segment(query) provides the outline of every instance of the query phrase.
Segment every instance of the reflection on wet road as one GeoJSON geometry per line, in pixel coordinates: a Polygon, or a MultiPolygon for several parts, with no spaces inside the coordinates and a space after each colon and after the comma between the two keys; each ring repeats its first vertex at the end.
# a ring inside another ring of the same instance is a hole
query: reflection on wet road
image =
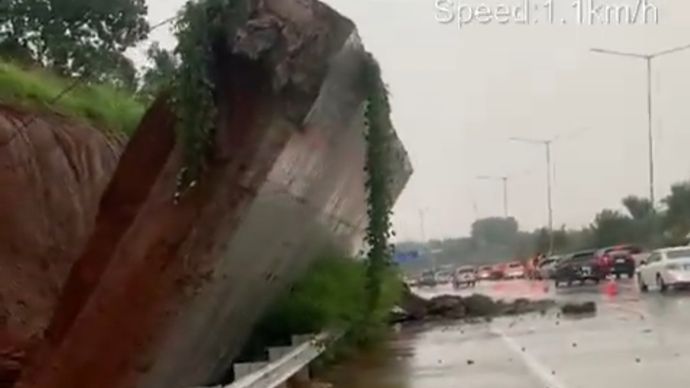
{"type": "MultiPolygon", "coordinates": [[[[655,292],[641,296],[631,280],[621,280],[615,285],[607,284],[568,288],[555,290],[545,284],[520,281],[484,284],[473,291],[501,298],[532,297],[549,297],[561,301],[596,301],[599,306],[597,316],[575,320],[563,318],[555,311],[544,316],[537,315],[497,319],[490,323],[471,325],[460,324],[431,326],[404,331],[390,343],[387,350],[376,353],[335,369],[329,378],[338,387],[371,388],[535,388],[608,388],[687,387],[690,380],[690,334],[690,293],[681,291],[662,295],[655,292]]],[[[453,292],[450,288],[421,290],[424,296],[453,292]]]]}

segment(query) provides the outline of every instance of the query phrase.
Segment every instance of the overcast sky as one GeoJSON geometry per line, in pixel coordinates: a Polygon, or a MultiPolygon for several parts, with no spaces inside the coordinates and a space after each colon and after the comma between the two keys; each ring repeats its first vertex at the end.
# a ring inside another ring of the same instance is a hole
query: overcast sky
{"type": "MultiPolygon", "coordinates": [[[[436,19],[449,16],[436,10],[433,0],[329,0],[325,1],[357,24],[365,44],[378,58],[392,95],[393,121],[410,154],[416,172],[396,206],[395,226],[399,239],[421,238],[420,210],[424,211],[426,238],[466,236],[473,219],[503,214],[500,183],[475,180],[476,175],[510,175],[509,211],[527,231],[545,225],[547,219],[544,148],[510,142],[509,137],[551,138],[561,136],[554,146],[554,217],[556,226],[578,227],[587,224],[601,208],[621,208],[620,199],[629,194],[648,196],[646,92],[645,61],[590,53],[589,48],[598,47],[647,54],[690,43],[690,3],[686,0],[647,0],[658,8],[659,21],[629,25],[596,23],[588,25],[587,0],[582,0],[582,19],[572,5],[577,0],[533,0],[530,24],[505,23],[443,24],[436,19]],[[554,18],[543,6],[552,4],[554,18]]],[[[657,197],[666,196],[672,183],[690,178],[690,50],[654,60],[653,74],[654,128],[657,159],[657,197]]],[[[148,0],[151,23],[173,16],[184,0],[148,0]]],[[[525,0],[467,0],[464,4],[513,7],[525,0]]],[[[152,33],[152,38],[171,48],[175,43],[166,27],[152,33]]],[[[634,8],[638,0],[594,0],[595,5],[627,5],[634,8]]],[[[140,56],[143,47],[132,54],[140,56]]]]}

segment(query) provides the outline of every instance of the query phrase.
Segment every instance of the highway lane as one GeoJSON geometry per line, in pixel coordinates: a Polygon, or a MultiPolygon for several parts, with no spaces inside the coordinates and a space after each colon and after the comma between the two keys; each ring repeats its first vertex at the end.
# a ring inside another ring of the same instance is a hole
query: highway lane
{"type": "MultiPolygon", "coordinates": [[[[547,283],[521,281],[484,283],[472,291],[464,290],[459,293],[479,292],[506,299],[521,297],[535,298],[549,297],[561,302],[594,300],[599,307],[596,316],[574,319],[563,318],[555,311],[543,316],[538,314],[513,318],[503,318],[477,325],[457,324],[432,325],[402,332],[388,344],[387,350],[368,355],[362,359],[335,369],[329,377],[338,387],[373,388],[438,388],[450,387],[477,388],[579,388],[607,388],[688,387],[690,379],[690,293],[682,291],[662,295],[657,293],[641,295],[631,280],[556,290],[547,283]]],[[[420,290],[424,296],[454,292],[450,287],[420,290]]]]}

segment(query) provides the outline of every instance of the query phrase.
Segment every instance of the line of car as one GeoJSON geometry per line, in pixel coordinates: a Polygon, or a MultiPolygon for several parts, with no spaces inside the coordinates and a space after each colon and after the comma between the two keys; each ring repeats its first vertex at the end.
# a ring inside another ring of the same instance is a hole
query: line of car
{"type": "Polygon", "coordinates": [[[521,279],[527,277],[527,271],[524,263],[516,262],[497,264],[478,267],[472,266],[464,266],[454,269],[442,269],[438,271],[428,270],[422,273],[422,276],[413,284],[422,287],[429,287],[444,284],[452,283],[455,288],[470,287],[474,287],[479,281],[509,279],[521,279]]]}
{"type": "Polygon", "coordinates": [[[572,253],[559,258],[552,265],[550,278],[554,280],[556,288],[564,284],[571,285],[576,282],[583,283],[590,281],[598,283],[612,275],[618,278],[625,276],[632,278],[635,276],[637,264],[641,261],[640,255],[644,255],[642,249],[633,245],[618,245],[594,250],[589,250],[572,253]]]}
{"type": "Polygon", "coordinates": [[[524,263],[518,261],[477,267],[465,266],[454,269],[447,268],[442,271],[427,271],[415,283],[419,286],[433,286],[451,282],[455,288],[474,287],[479,281],[509,279],[530,279],[553,280],[556,287],[569,286],[588,282],[599,283],[609,277],[635,279],[641,291],[646,292],[653,287],[663,292],[671,288],[690,285],[690,246],[658,249],[648,254],[635,245],[624,244],[593,250],[581,251],[559,256],[543,257],[536,258],[524,263]]]}
{"type": "Polygon", "coordinates": [[[648,253],[633,245],[619,245],[595,250],[583,251],[570,254],[560,258],[542,261],[538,266],[545,279],[553,279],[556,287],[591,281],[598,283],[611,276],[618,279],[624,276],[636,280],[640,290],[646,292],[653,288],[663,292],[673,288],[678,288],[690,285],[690,247],[686,246],[664,248],[648,253]]]}

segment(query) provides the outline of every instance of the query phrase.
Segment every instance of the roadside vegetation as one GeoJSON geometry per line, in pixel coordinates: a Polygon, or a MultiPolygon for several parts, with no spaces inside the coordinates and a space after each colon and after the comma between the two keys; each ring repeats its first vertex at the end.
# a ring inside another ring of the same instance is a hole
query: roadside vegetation
{"type": "Polygon", "coordinates": [[[146,108],[161,89],[169,87],[177,60],[174,53],[162,49],[154,42],[147,51],[148,65],[139,71],[131,60],[124,53],[146,39],[151,29],[146,18],[147,8],[145,0],[125,0],[113,2],[69,2],[6,0],[0,2],[0,102],[40,111],[54,111],[79,120],[84,120],[103,130],[128,135],[135,129],[146,108]]]}
{"type": "Polygon", "coordinates": [[[96,127],[127,135],[131,134],[136,127],[144,112],[146,106],[131,95],[112,86],[91,84],[73,86],[74,81],[54,75],[45,70],[35,69],[26,69],[14,64],[6,62],[0,62],[0,101],[16,106],[39,111],[53,111],[77,119],[86,121],[96,127]],[[63,97],[57,98],[63,92],[63,97]]]}
{"type": "Polygon", "coordinates": [[[396,270],[390,267],[382,273],[379,302],[374,310],[370,311],[367,303],[368,295],[367,262],[350,258],[324,257],[315,261],[291,288],[290,291],[275,301],[255,327],[250,340],[245,347],[239,359],[243,361],[265,357],[265,352],[268,346],[288,345],[292,335],[317,333],[326,330],[342,331],[344,336],[340,343],[328,357],[372,345],[385,336],[389,313],[399,300],[403,287],[396,270]]]}

